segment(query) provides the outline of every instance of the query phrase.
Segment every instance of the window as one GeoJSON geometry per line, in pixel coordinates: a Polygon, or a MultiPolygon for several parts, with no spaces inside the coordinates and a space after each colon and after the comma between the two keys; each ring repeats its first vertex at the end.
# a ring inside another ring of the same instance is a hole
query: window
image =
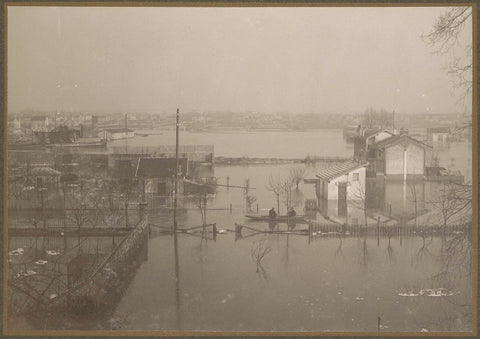
{"type": "Polygon", "coordinates": [[[359,181],[359,173],[353,173],[353,181],[359,181]]]}

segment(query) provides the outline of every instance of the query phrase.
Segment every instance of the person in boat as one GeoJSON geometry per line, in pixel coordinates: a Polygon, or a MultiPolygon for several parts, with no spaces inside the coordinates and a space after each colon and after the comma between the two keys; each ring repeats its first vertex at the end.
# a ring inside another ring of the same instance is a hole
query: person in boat
{"type": "Polygon", "coordinates": [[[291,217],[295,217],[296,215],[296,210],[295,212],[294,208],[290,208],[289,213],[288,211],[288,216],[291,217]]]}
{"type": "Polygon", "coordinates": [[[272,207],[269,211],[269,217],[273,219],[277,217],[277,214],[274,208],[272,207]]]}

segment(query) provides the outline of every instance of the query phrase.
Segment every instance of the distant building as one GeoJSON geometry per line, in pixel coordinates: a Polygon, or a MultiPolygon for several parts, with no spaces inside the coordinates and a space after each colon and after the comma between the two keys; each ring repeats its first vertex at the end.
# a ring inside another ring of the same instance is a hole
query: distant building
{"type": "Polygon", "coordinates": [[[108,140],[106,141],[112,140],[116,140],[129,138],[133,138],[135,134],[133,130],[126,128],[118,128],[116,129],[106,129],[98,133],[98,137],[102,138],[104,140],[108,140]]]}
{"type": "Polygon", "coordinates": [[[35,116],[31,118],[30,123],[30,129],[33,131],[47,131],[49,126],[49,118],[46,116],[35,116]]]}
{"type": "Polygon", "coordinates": [[[448,140],[450,133],[450,128],[446,127],[436,127],[432,128],[427,128],[427,136],[428,140],[434,143],[446,143],[448,140]]]}
{"type": "Polygon", "coordinates": [[[368,153],[369,148],[374,144],[378,142],[382,141],[394,135],[392,132],[385,130],[380,129],[368,130],[362,129],[360,126],[357,130],[357,135],[354,139],[354,159],[361,161],[366,161],[368,153]]]}
{"type": "MultiPolygon", "coordinates": [[[[160,195],[170,195],[174,190],[174,178],[176,163],[176,158],[139,158],[136,166],[135,176],[141,180],[145,193],[150,193],[160,195]]],[[[179,193],[183,191],[182,179],[188,175],[188,158],[179,158],[179,193]]]]}
{"type": "Polygon", "coordinates": [[[373,144],[368,148],[367,160],[369,164],[367,171],[370,176],[376,176],[383,175],[390,178],[401,178],[406,179],[412,177],[423,177],[425,174],[425,168],[431,147],[424,143],[405,134],[401,135],[394,135],[373,144]]]}
{"type": "Polygon", "coordinates": [[[43,165],[32,166],[32,168],[28,171],[27,178],[30,183],[37,187],[47,187],[51,185],[56,185],[58,188],[59,179],[62,173],[46,165],[42,164],[43,165]]]}

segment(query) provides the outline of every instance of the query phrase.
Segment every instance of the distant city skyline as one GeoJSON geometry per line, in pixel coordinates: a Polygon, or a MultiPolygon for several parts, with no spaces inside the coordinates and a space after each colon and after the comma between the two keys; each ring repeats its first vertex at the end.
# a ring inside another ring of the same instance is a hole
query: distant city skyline
{"type": "MultiPolygon", "coordinates": [[[[172,113],[178,107],[184,112],[335,113],[361,113],[368,107],[401,113],[456,113],[471,112],[471,98],[461,102],[444,67],[450,55],[435,54],[419,37],[429,32],[438,16],[445,11],[447,7],[351,8],[288,8],[276,7],[228,8],[52,7],[8,6],[8,113],[18,113],[26,110],[41,111],[69,111],[99,113],[172,113]]],[[[459,42],[467,45],[472,38],[471,24],[467,24],[459,42]]]]}

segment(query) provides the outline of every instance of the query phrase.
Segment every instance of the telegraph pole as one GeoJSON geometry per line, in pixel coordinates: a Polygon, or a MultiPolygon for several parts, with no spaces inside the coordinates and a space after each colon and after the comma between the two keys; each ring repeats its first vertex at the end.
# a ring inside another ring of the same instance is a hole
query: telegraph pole
{"type": "Polygon", "coordinates": [[[174,187],[174,213],[173,228],[173,232],[176,232],[177,226],[176,214],[177,210],[177,206],[178,184],[178,176],[179,160],[178,156],[179,150],[179,110],[177,107],[176,118],[176,138],[175,159],[175,166],[174,187]]]}
{"type": "Polygon", "coordinates": [[[174,210],[173,231],[174,245],[175,267],[175,284],[176,306],[176,318],[177,328],[181,329],[182,326],[181,321],[181,311],[180,286],[179,257],[178,253],[177,226],[177,222],[176,218],[177,210],[178,183],[178,178],[179,160],[178,156],[179,150],[179,110],[177,107],[176,118],[176,138],[175,161],[174,200],[174,210]]]}

